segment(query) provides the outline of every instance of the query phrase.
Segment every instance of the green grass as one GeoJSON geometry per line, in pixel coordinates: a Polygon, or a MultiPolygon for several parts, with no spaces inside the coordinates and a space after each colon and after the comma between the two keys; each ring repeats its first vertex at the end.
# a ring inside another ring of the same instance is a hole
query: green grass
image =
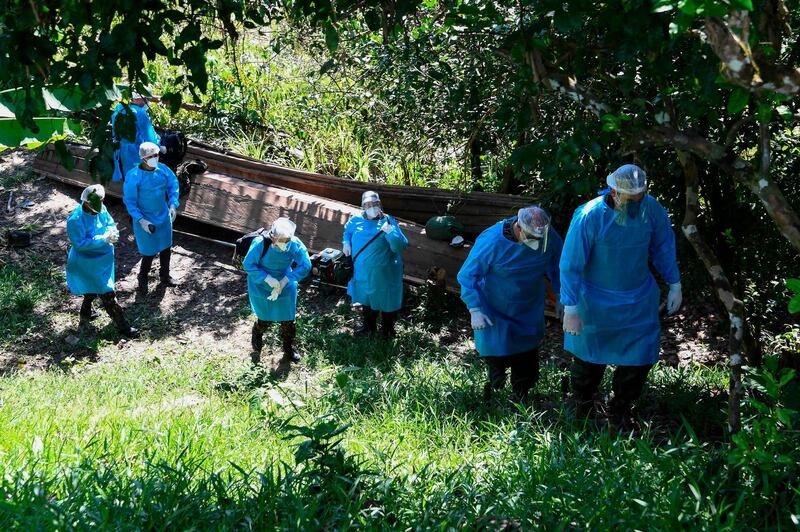
{"type": "Polygon", "coordinates": [[[28,331],[35,328],[42,328],[50,319],[49,309],[60,296],[57,289],[58,283],[63,282],[63,274],[51,263],[27,259],[17,264],[8,264],[0,266],[0,346],[19,340],[28,331]]]}
{"type": "MultiPolygon", "coordinates": [[[[0,529],[79,530],[98,527],[123,530],[212,529],[454,529],[555,528],[722,529],[791,527],[798,514],[796,441],[772,435],[768,441],[744,430],[741,455],[734,456],[715,430],[724,424],[725,368],[658,368],[652,375],[641,406],[646,422],[636,437],[575,420],[559,389],[566,370],[553,361],[545,365],[534,405],[511,405],[507,392],[486,404],[481,393],[486,371],[475,355],[458,355],[466,337],[443,338],[453,316],[446,310],[425,319],[419,307],[403,324],[396,344],[351,339],[341,328],[354,314],[345,304],[319,316],[313,301],[305,300],[299,331],[305,361],[286,378],[249,369],[245,353],[229,351],[225,339],[204,348],[147,338],[121,348],[105,341],[97,344],[98,361],[0,378],[0,529]],[[791,463],[764,470],[751,448],[791,463]]],[[[24,284],[42,287],[50,277],[50,269],[32,270],[24,284]]],[[[2,280],[22,275],[4,268],[2,280]]],[[[267,344],[275,346],[278,337],[272,330],[267,344]]],[[[766,424],[755,432],[769,434],[766,424]]]]}

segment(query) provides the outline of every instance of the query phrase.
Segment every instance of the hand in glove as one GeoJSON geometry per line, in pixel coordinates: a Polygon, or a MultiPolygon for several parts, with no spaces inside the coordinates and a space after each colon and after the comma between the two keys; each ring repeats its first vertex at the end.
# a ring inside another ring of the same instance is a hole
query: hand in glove
{"type": "Polygon", "coordinates": [[[280,283],[279,281],[270,275],[268,275],[265,280],[265,281],[271,288],[275,289],[279,287],[280,283]]]}
{"type": "Polygon", "coordinates": [[[380,229],[382,231],[387,234],[389,234],[394,230],[394,226],[387,220],[383,224],[380,229]]]}
{"type": "Polygon", "coordinates": [[[668,315],[674,314],[680,307],[682,303],[682,292],[681,283],[670,284],[670,287],[667,298],[667,311],[668,315]]]}
{"type": "Polygon", "coordinates": [[[576,306],[564,306],[563,329],[567,334],[580,335],[583,328],[583,323],[576,306]]]}
{"type": "Polygon", "coordinates": [[[493,326],[493,323],[488,316],[483,313],[478,309],[470,309],[471,319],[471,325],[474,330],[478,330],[483,329],[489,326],[493,326]]]}
{"type": "Polygon", "coordinates": [[[271,294],[267,299],[270,301],[276,301],[280,295],[281,292],[280,287],[277,287],[272,290],[271,294]]]}
{"type": "Polygon", "coordinates": [[[169,214],[171,222],[174,222],[176,218],[177,214],[177,210],[175,206],[171,205],[169,207],[169,214]]]}
{"type": "Polygon", "coordinates": [[[143,218],[138,222],[145,232],[149,234],[153,234],[155,230],[155,226],[150,221],[143,218]]]}
{"type": "Polygon", "coordinates": [[[345,256],[351,256],[352,251],[351,246],[349,243],[345,243],[344,242],[342,251],[345,256]]]}
{"type": "Polygon", "coordinates": [[[289,282],[289,280],[288,276],[284,276],[280,281],[279,284],[281,291],[284,289],[289,282]]]}
{"type": "Polygon", "coordinates": [[[119,233],[115,230],[108,229],[102,236],[102,238],[107,244],[112,244],[117,242],[119,237],[119,233]]]}

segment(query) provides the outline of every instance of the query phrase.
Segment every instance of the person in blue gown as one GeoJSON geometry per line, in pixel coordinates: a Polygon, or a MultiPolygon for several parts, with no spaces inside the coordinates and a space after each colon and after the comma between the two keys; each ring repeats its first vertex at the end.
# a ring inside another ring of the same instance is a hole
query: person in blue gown
{"type": "Polygon", "coordinates": [[[156,255],[160,257],[160,282],[166,286],[177,286],[177,282],[170,274],[171,249],[173,234],[173,225],[179,205],[179,184],[176,176],[170,168],[159,162],[159,147],[152,143],[146,142],[139,147],[141,163],[128,172],[123,185],[123,200],[132,219],[132,224],[138,250],[142,257],[138,278],[138,291],[140,295],[146,295],[148,290],[148,276],[156,255]]]}
{"type": "Polygon", "coordinates": [[[123,311],[116,299],[115,288],[114,253],[114,243],[119,239],[119,232],[114,221],[104,205],[105,189],[100,185],[91,185],[83,191],[80,202],[67,219],[66,228],[71,247],[68,254],[66,270],[67,286],[72,294],[84,296],[80,311],[80,326],[83,330],[97,315],[91,308],[97,297],[121,334],[131,337],[137,336],[138,331],[127,322],[123,311]]]}
{"type": "Polygon", "coordinates": [[[402,254],[408,245],[408,241],[395,219],[385,214],[378,194],[372,191],[362,193],[362,212],[350,218],[344,227],[343,244],[344,255],[354,256],[353,277],[348,284],[347,292],[354,303],[361,305],[363,320],[362,327],[355,331],[356,336],[376,333],[378,316],[381,315],[381,335],[387,339],[395,336],[395,325],[398,313],[402,305],[403,293],[403,266],[402,254]]]}
{"type": "Polygon", "coordinates": [[[647,177],[644,170],[628,163],[607,176],[608,189],[576,210],[567,234],[561,260],[561,300],[564,305],[565,350],[574,355],[572,370],[572,388],[578,403],[579,415],[591,415],[594,411],[593,397],[598,390],[607,364],[616,366],[612,383],[613,397],[609,405],[613,417],[629,417],[632,404],[640,395],[649,372],[659,357],[660,326],[659,315],[660,290],[649,268],[650,262],[669,286],[666,308],[669,314],[677,312],[682,300],[680,277],[676,256],[675,237],[668,214],[662,205],[647,193],[647,177]]]}
{"type": "Polygon", "coordinates": [[[263,334],[273,322],[279,322],[284,361],[300,362],[300,355],[294,348],[296,329],[297,285],[310,272],[311,266],[308,251],[302,242],[295,236],[295,224],[287,218],[278,218],[273,224],[266,238],[260,236],[254,239],[243,261],[243,267],[248,276],[247,284],[250,304],[256,318],[252,331],[252,362],[258,365],[263,345],[263,334]]]}
{"type": "MultiPolygon", "coordinates": [[[[515,399],[522,400],[537,383],[539,375],[539,345],[545,334],[544,310],[546,293],[545,278],[549,280],[556,294],[560,287],[559,262],[563,240],[550,225],[550,218],[544,210],[536,206],[520,209],[517,216],[500,221],[480,234],[457,276],[461,289],[461,297],[470,312],[476,350],[487,364],[489,381],[485,388],[485,398],[489,398],[493,389],[500,389],[505,385],[507,369],[510,368],[512,389],[515,399]]],[[[560,303],[555,312],[560,315],[560,303]]]]}
{"type": "MultiPolygon", "coordinates": [[[[160,146],[160,138],[154,128],[149,115],[146,100],[142,95],[134,93],[132,99],[126,106],[122,103],[117,104],[112,114],[111,121],[113,137],[118,146],[114,153],[115,159],[114,171],[112,181],[120,181],[126,176],[128,172],[139,164],[140,158],[138,151],[140,145],[145,142],[150,142],[160,146]],[[130,114],[134,116],[131,122],[135,126],[135,130],[126,128],[125,119],[130,114]]],[[[166,149],[161,147],[161,152],[165,153],[166,149]]]]}

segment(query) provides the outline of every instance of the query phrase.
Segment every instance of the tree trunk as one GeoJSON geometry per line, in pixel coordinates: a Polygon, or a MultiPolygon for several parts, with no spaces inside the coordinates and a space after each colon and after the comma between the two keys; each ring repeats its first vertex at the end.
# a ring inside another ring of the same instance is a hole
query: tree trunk
{"type": "Polygon", "coordinates": [[[697,228],[697,221],[700,209],[697,190],[699,170],[696,160],[687,152],[678,150],[677,154],[684,172],[686,187],[686,209],[682,229],[684,234],[705,266],[711,277],[718,296],[729,313],[730,323],[729,349],[730,377],[728,415],[728,429],[730,434],[739,430],[741,420],[740,415],[740,405],[743,392],[742,379],[743,351],[746,326],[744,303],[734,295],[731,285],[715,254],[702,237],[697,228]]]}
{"type": "Polygon", "coordinates": [[[481,157],[482,151],[479,135],[475,134],[472,138],[469,146],[470,158],[470,166],[471,178],[474,183],[479,183],[482,179],[481,157]]]}

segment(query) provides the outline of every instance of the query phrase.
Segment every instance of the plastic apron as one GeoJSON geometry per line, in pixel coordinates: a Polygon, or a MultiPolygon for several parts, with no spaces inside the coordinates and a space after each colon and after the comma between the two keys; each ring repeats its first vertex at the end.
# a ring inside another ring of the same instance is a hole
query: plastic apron
{"type": "Polygon", "coordinates": [[[615,212],[611,209],[605,213],[602,227],[593,243],[590,259],[587,264],[578,309],[584,326],[580,335],[565,334],[565,349],[584,361],[600,364],[635,366],[653,364],[659,360],[660,326],[658,315],[660,292],[648,265],[649,249],[654,229],[651,217],[646,215],[626,220],[625,225],[619,225],[614,220],[615,212]]]}
{"type": "Polygon", "coordinates": [[[178,208],[178,183],[175,174],[160,162],[154,171],[145,171],[137,166],[127,174],[123,188],[123,200],[133,220],[133,228],[138,249],[142,256],[153,256],[172,246],[172,222],[169,215],[168,206],[173,205],[178,208]],[[154,234],[148,234],[138,222],[141,218],[150,221],[155,227],[154,234]]]}
{"type": "Polygon", "coordinates": [[[381,235],[359,255],[354,265],[354,275],[349,283],[347,293],[351,296],[352,301],[379,311],[392,312],[399,310],[402,306],[403,288],[403,261],[400,253],[408,246],[408,241],[394,219],[388,216],[375,220],[369,220],[362,216],[353,216],[345,226],[344,243],[350,243],[354,257],[380,229],[387,219],[395,228],[391,233],[381,235]]]}
{"type": "Polygon", "coordinates": [[[68,255],[66,269],[66,277],[67,285],[71,293],[76,295],[95,294],[102,294],[114,291],[115,278],[114,263],[114,246],[98,238],[110,228],[115,228],[115,223],[105,208],[97,215],[92,215],[84,211],[80,204],[67,219],[67,232],[71,245],[68,255]]]}
{"type": "Polygon", "coordinates": [[[265,243],[262,237],[254,239],[248,252],[243,262],[243,267],[248,274],[248,292],[250,304],[253,311],[260,320],[267,321],[294,321],[296,317],[297,293],[297,284],[310,272],[311,264],[306,247],[296,237],[291,240],[286,251],[280,251],[274,246],[270,246],[266,253],[262,254],[265,243]],[[285,277],[289,277],[289,281],[275,301],[269,301],[273,289],[265,281],[268,275],[279,281],[285,277]]]}
{"type": "Polygon", "coordinates": [[[470,309],[478,307],[494,324],[474,331],[475,346],[481,356],[508,356],[535,349],[544,337],[545,329],[544,307],[546,294],[544,276],[553,280],[554,288],[558,288],[558,262],[561,251],[561,238],[551,229],[548,239],[548,248],[544,253],[510,240],[503,235],[503,222],[499,222],[480,235],[458,275],[458,279],[462,286],[462,298],[470,309]]]}

